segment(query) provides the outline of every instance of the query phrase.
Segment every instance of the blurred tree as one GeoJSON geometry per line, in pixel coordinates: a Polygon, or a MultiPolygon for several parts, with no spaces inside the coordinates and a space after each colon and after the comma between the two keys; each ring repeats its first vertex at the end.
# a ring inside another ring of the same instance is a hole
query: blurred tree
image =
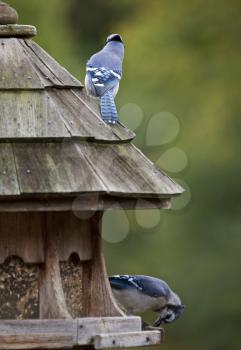
{"type": "Polygon", "coordinates": [[[75,34],[75,38],[80,44],[81,52],[86,60],[93,52],[94,52],[102,47],[107,35],[111,33],[113,29],[119,23],[126,18],[130,18],[136,8],[134,0],[133,2],[126,0],[119,1],[111,0],[93,0],[83,1],[73,0],[69,10],[69,16],[70,24],[75,34]]]}

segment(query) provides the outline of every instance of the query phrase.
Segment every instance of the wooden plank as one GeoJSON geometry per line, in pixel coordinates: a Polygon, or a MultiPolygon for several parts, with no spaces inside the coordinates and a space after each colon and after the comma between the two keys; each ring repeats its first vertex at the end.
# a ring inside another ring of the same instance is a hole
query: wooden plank
{"type": "Polygon", "coordinates": [[[144,346],[160,344],[162,337],[162,330],[158,331],[150,331],[140,332],[140,317],[112,318],[108,317],[106,318],[82,318],[71,320],[0,320],[0,348],[3,350],[38,349],[42,348],[49,349],[73,348],[74,346],[93,345],[98,348],[144,346]]]}
{"type": "Polygon", "coordinates": [[[146,331],[144,332],[127,332],[108,334],[101,334],[96,336],[94,341],[95,349],[115,348],[138,347],[155,345],[159,345],[162,339],[160,331],[146,331]]]}
{"type": "Polygon", "coordinates": [[[41,91],[9,91],[0,93],[0,138],[1,142],[12,139],[15,140],[20,140],[36,138],[58,139],[69,138],[71,137],[59,113],[57,106],[54,105],[53,101],[49,99],[46,93],[41,91]]]}
{"type": "MultiPolygon", "coordinates": [[[[133,140],[135,138],[136,134],[122,124],[122,123],[119,122],[115,124],[110,126],[113,132],[121,141],[125,142],[133,140]]],[[[130,117],[131,119],[131,116],[130,117]]]]}
{"type": "Polygon", "coordinates": [[[63,67],[46,52],[37,44],[31,40],[25,40],[26,44],[30,47],[33,52],[47,67],[58,79],[65,87],[82,87],[82,84],[74,77],[63,67]]]}
{"type": "Polygon", "coordinates": [[[16,165],[21,193],[24,194],[63,193],[72,193],[98,191],[104,191],[105,189],[101,182],[91,169],[85,157],[77,151],[74,144],[66,142],[66,143],[25,144],[25,143],[14,145],[14,152],[16,160],[16,165]]]}
{"type": "Polygon", "coordinates": [[[32,64],[25,53],[22,47],[16,38],[9,38],[7,39],[0,39],[0,63],[1,61],[0,70],[0,89],[43,89],[44,87],[37,74],[32,64]]]}
{"type": "Polygon", "coordinates": [[[103,317],[112,316],[125,316],[124,312],[120,309],[112,293],[106,270],[105,263],[101,248],[101,228],[102,212],[97,212],[90,218],[92,226],[91,230],[92,250],[92,259],[90,262],[86,262],[83,266],[83,315],[89,317],[98,316],[96,317],[105,316],[103,317]]]}
{"type": "Polygon", "coordinates": [[[45,198],[19,199],[15,198],[11,200],[0,201],[0,212],[24,212],[32,210],[33,211],[69,211],[73,210],[76,212],[84,210],[92,211],[103,210],[117,210],[122,209],[126,210],[145,209],[171,209],[171,200],[168,198],[165,199],[151,198],[140,199],[132,198],[101,196],[96,195],[91,195],[87,196],[83,195],[70,198],[53,198],[43,199],[45,198]]]}
{"type": "Polygon", "coordinates": [[[141,331],[141,317],[135,317],[131,316],[129,317],[98,317],[78,318],[78,345],[93,344],[93,339],[99,334],[105,333],[111,335],[111,333],[123,332],[134,331],[141,331]]]}
{"type": "Polygon", "coordinates": [[[43,233],[42,218],[42,213],[26,212],[28,213],[0,213],[0,263],[3,263],[5,259],[9,256],[18,256],[22,258],[25,263],[40,263],[44,261],[43,233]]]}
{"type": "Polygon", "coordinates": [[[40,79],[43,83],[45,87],[55,86],[59,86],[63,87],[62,83],[48,67],[34,52],[28,44],[27,46],[27,41],[23,39],[19,39],[19,42],[23,48],[25,52],[35,69],[38,74],[40,79]]]}
{"type": "Polygon", "coordinates": [[[69,131],[73,137],[80,138],[105,141],[107,142],[114,141],[119,141],[119,140],[108,125],[97,115],[93,112],[85,102],[80,100],[71,90],[67,89],[55,89],[48,92],[50,97],[58,108],[67,126],[69,131]]]}
{"type": "MultiPolygon", "coordinates": [[[[55,212],[51,213],[52,222],[54,222],[54,230],[56,230],[58,237],[57,243],[60,261],[67,261],[72,253],[76,253],[81,261],[89,260],[92,258],[91,235],[91,224],[90,220],[85,220],[81,218],[81,213],[78,218],[78,213],[71,211],[66,212],[62,213],[55,212]]],[[[85,214],[88,219],[90,217],[94,214],[86,212],[85,214]]],[[[83,213],[82,217],[84,217],[83,213]]]]}
{"type": "Polygon", "coordinates": [[[58,243],[60,238],[58,234],[58,230],[56,226],[56,221],[54,215],[51,213],[46,213],[45,216],[46,217],[45,224],[45,264],[40,267],[40,286],[39,288],[40,318],[44,319],[45,318],[56,319],[60,318],[66,319],[70,319],[71,317],[68,311],[63,290],[61,278],[60,273],[59,258],[58,243]]]}
{"type": "MultiPolygon", "coordinates": [[[[114,125],[107,125],[111,130],[112,132],[120,142],[127,142],[132,140],[136,136],[134,132],[129,129],[119,122],[120,123],[118,123],[114,125]]],[[[98,100],[92,98],[86,93],[86,89],[79,90],[77,89],[72,89],[72,90],[79,98],[82,103],[86,103],[89,107],[98,117],[98,118],[102,120],[100,113],[99,105],[98,100]]]]}
{"type": "Polygon", "coordinates": [[[2,196],[13,195],[17,195],[21,192],[19,192],[19,188],[14,158],[12,147],[10,144],[0,144],[0,197],[2,196]]]}
{"type": "MultiPolygon", "coordinates": [[[[101,144],[87,143],[78,143],[64,142],[62,143],[24,143],[14,144],[14,152],[19,185],[21,194],[48,195],[60,194],[73,195],[78,193],[86,194],[90,193],[99,194],[110,194],[113,196],[120,196],[146,199],[155,198],[159,199],[172,197],[183,192],[183,188],[169,178],[166,174],[161,171],[131,144],[113,145],[109,146],[101,144]]],[[[144,203],[139,206],[145,207],[144,203]]]]}
{"type": "Polygon", "coordinates": [[[24,38],[22,37],[29,38],[35,36],[37,33],[37,31],[35,27],[30,25],[21,25],[13,24],[10,24],[6,25],[1,25],[0,28],[0,38],[5,37],[3,38],[11,37],[9,38],[18,37],[24,38]]]}
{"type": "Polygon", "coordinates": [[[77,321],[71,320],[11,320],[7,321],[0,321],[0,347],[2,350],[33,349],[41,349],[39,348],[49,349],[72,348],[77,342],[76,335],[77,337],[77,321]]]}
{"type": "Polygon", "coordinates": [[[79,151],[81,153],[87,158],[92,167],[93,172],[100,178],[108,193],[115,195],[121,195],[137,197],[142,197],[146,196],[155,197],[166,197],[183,192],[183,188],[169,178],[167,175],[158,168],[147,158],[132,144],[112,145],[106,145],[90,143],[84,143],[80,144],[76,144],[79,151]]]}

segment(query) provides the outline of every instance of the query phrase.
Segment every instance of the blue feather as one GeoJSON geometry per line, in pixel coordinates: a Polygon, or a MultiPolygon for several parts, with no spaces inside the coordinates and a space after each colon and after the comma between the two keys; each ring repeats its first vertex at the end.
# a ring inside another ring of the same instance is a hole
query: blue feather
{"type": "Polygon", "coordinates": [[[100,100],[100,104],[101,114],[104,121],[108,123],[115,124],[118,120],[118,116],[114,100],[113,95],[111,91],[107,91],[104,95],[101,96],[100,100]]]}

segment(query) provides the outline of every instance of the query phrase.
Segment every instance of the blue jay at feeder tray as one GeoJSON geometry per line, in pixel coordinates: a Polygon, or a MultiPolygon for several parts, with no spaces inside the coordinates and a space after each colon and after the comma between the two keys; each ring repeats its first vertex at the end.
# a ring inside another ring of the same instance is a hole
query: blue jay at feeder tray
{"type": "Polygon", "coordinates": [[[159,315],[151,327],[143,321],[143,329],[150,329],[158,327],[163,323],[171,323],[181,317],[184,311],[184,308],[178,295],[171,290],[167,283],[157,278],[141,275],[116,275],[109,277],[109,280],[113,293],[120,306],[123,306],[127,314],[131,315],[149,310],[153,311],[159,315]]]}
{"type": "Polygon", "coordinates": [[[87,62],[86,69],[85,86],[88,94],[93,97],[100,99],[100,109],[102,118],[106,123],[115,124],[118,120],[118,114],[116,108],[114,99],[118,91],[119,86],[119,82],[122,76],[122,64],[124,56],[124,46],[122,38],[119,34],[113,34],[108,37],[106,43],[102,50],[93,55],[87,62]]]}

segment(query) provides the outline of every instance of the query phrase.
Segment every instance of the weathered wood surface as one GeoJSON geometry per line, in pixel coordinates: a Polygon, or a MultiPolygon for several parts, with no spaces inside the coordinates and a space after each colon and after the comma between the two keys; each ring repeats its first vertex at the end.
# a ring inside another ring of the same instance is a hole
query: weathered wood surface
{"type": "Polygon", "coordinates": [[[108,126],[108,125],[101,120],[98,116],[94,114],[92,110],[84,103],[69,89],[63,90],[52,89],[49,93],[50,98],[54,101],[64,119],[70,133],[72,137],[77,138],[87,139],[89,138],[106,141],[114,141],[118,140],[118,139],[108,126]]]}
{"type": "Polygon", "coordinates": [[[99,348],[101,343],[103,348],[109,348],[110,342],[114,348],[120,344],[124,347],[131,346],[154,345],[160,343],[161,337],[160,332],[156,331],[140,332],[140,317],[127,317],[123,318],[115,317],[108,317],[106,318],[81,318],[73,320],[16,320],[0,321],[0,348],[3,350],[37,349],[44,348],[44,349],[63,348],[70,349],[76,346],[80,346],[87,345],[99,348]],[[112,341],[116,341],[115,345],[112,341]]]}
{"type": "Polygon", "coordinates": [[[78,324],[78,345],[93,344],[94,338],[95,340],[96,335],[103,334],[109,334],[111,337],[111,333],[135,331],[141,331],[141,317],[98,317],[100,318],[92,317],[88,318],[80,318],[77,320],[78,324]]]}
{"type": "Polygon", "coordinates": [[[97,212],[91,219],[92,226],[91,230],[92,248],[92,260],[83,264],[83,292],[84,290],[83,299],[83,312],[84,316],[92,317],[95,316],[103,317],[108,316],[124,316],[124,314],[117,304],[117,303],[112,293],[111,288],[109,283],[104,260],[101,248],[101,228],[102,212],[97,212]]]}
{"type": "Polygon", "coordinates": [[[28,199],[19,199],[8,201],[0,201],[0,212],[26,212],[31,210],[34,211],[72,211],[76,212],[85,210],[89,211],[108,210],[123,209],[127,210],[142,209],[171,209],[171,200],[168,198],[164,199],[152,198],[144,199],[128,198],[113,196],[105,196],[96,194],[98,195],[79,195],[75,197],[67,198],[62,197],[57,199],[56,198],[40,199],[42,198],[34,199],[36,198],[28,199]]]}
{"type": "Polygon", "coordinates": [[[134,132],[122,125],[120,122],[114,125],[107,125],[103,121],[100,114],[100,110],[98,100],[92,98],[88,96],[87,92],[86,94],[86,89],[72,89],[72,92],[78,97],[82,104],[86,105],[88,109],[92,111],[93,114],[99,118],[97,120],[100,125],[102,124],[100,123],[104,123],[104,125],[110,129],[115,136],[116,139],[120,141],[118,143],[131,141],[136,136],[134,132]]]}
{"type": "Polygon", "coordinates": [[[0,213],[0,264],[4,262],[7,257],[12,256],[18,256],[23,259],[25,263],[39,263],[44,262],[44,255],[43,238],[44,230],[42,222],[43,213],[38,213],[28,212],[26,213],[0,213]]]}
{"type": "Polygon", "coordinates": [[[80,154],[73,143],[65,143],[29,144],[22,143],[14,145],[14,153],[16,161],[16,165],[18,176],[20,190],[22,194],[61,193],[96,192],[96,191],[100,192],[105,190],[104,186],[92,169],[83,154],[80,154]]]}
{"type": "Polygon", "coordinates": [[[0,39],[0,89],[34,89],[45,88],[39,77],[31,62],[28,57],[25,53],[18,39],[14,38],[7,39],[0,39]]]}
{"type": "Polygon", "coordinates": [[[77,321],[69,320],[11,320],[7,321],[0,321],[0,349],[4,350],[21,349],[47,349],[72,348],[77,342],[77,321]]]}
{"type": "MultiPolygon", "coordinates": [[[[59,141],[72,138],[82,140],[98,140],[104,142],[127,142],[133,138],[124,127],[119,124],[116,126],[110,127],[81,99],[70,89],[57,89],[53,88],[49,91],[43,90],[6,90],[0,92],[0,141],[32,141],[45,140],[45,142],[49,140],[59,141]]],[[[1,78],[6,79],[6,74],[1,78]]],[[[27,79],[27,74],[24,78],[27,79]]]]}
{"type": "Polygon", "coordinates": [[[34,26],[28,25],[27,25],[8,24],[4,25],[1,25],[0,28],[0,38],[30,38],[35,36],[36,34],[37,36],[37,30],[34,26]]]}
{"type": "MultiPolygon", "coordinates": [[[[18,28],[15,26],[0,26],[0,60],[1,64],[0,73],[0,89],[30,89],[43,89],[50,86],[65,87],[70,87],[81,88],[82,84],[68,72],[33,41],[29,40],[18,39],[13,37],[9,38],[1,38],[1,32],[13,29],[14,30],[18,28]]],[[[20,29],[23,29],[22,25],[20,29]]]]}
{"type": "MultiPolygon", "coordinates": [[[[46,215],[51,217],[51,223],[57,235],[56,242],[60,261],[67,261],[72,253],[77,253],[81,262],[92,259],[91,240],[91,224],[89,220],[85,220],[78,217],[78,213],[75,214],[71,211],[60,213],[56,212],[47,214],[40,212],[29,212],[5,213],[0,213],[0,264],[4,262],[7,257],[12,256],[19,256],[26,263],[43,263],[45,255],[44,250],[44,237],[46,233],[45,219],[46,215]]],[[[91,217],[91,214],[86,213],[87,217],[91,217]]]]}
{"type": "Polygon", "coordinates": [[[31,46],[27,44],[29,42],[23,39],[19,39],[19,42],[23,48],[25,53],[37,72],[40,80],[44,85],[45,88],[55,86],[61,86],[63,85],[56,75],[49,68],[42,59],[41,59],[35,54],[31,48],[31,46]]]}
{"type": "MultiPolygon", "coordinates": [[[[13,144],[13,150],[16,166],[16,170],[12,172],[17,174],[18,187],[21,195],[36,195],[40,196],[46,194],[51,195],[62,194],[60,195],[93,194],[110,194],[113,196],[118,196],[142,198],[169,198],[184,191],[181,187],[162,172],[131,144],[113,145],[109,146],[105,145],[85,142],[81,143],[64,142],[62,143],[21,143],[13,144]]],[[[10,185],[7,181],[6,186],[0,187],[0,196],[4,196],[17,195],[16,190],[17,184],[13,181],[13,193],[9,187],[10,185]]],[[[0,180],[5,178],[1,173],[0,180]]],[[[3,155],[3,162],[6,157],[3,155]]]]}
{"type": "Polygon", "coordinates": [[[110,334],[101,334],[96,336],[94,341],[95,349],[115,348],[136,347],[148,346],[155,345],[159,345],[161,342],[161,331],[146,331],[144,332],[121,332],[110,334]]]}
{"type": "Polygon", "coordinates": [[[59,252],[58,247],[60,238],[59,236],[58,227],[56,227],[56,219],[52,213],[47,213],[45,216],[45,263],[41,266],[40,273],[40,318],[50,318],[54,319],[63,318],[71,318],[67,308],[62,285],[59,262],[59,252]]]}
{"type": "MultiPolygon", "coordinates": [[[[51,214],[52,222],[55,230],[58,234],[58,238],[57,242],[58,246],[59,258],[60,261],[66,261],[70,258],[71,254],[76,253],[81,261],[89,260],[92,258],[91,233],[91,220],[81,219],[85,217],[83,212],[78,218],[78,213],[74,214],[71,210],[67,212],[61,213],[56,212],[51,214]]],[[[86,218],[90,218],[94,214],[86,212],[86,218]]]]}
{"type": "Polygon", "coordinates": [[[0,144],[0,196],[6,196],[11,195],[15,196],[20,194],[19,187],[16,170],[15,165],[13,152],[12,145],[8,144],[0,144]]]}
{"type": "Polygon", "coordinates": [[[6,91],[0,93],[0,141],[16,140],[41,139],[59,139],[70,138],[71,135],[66,127],[64,122],[57,107],[49,97],[46,92],[40,91],[6,91]]]}
{"type": "Polygon", "coordinates": [[[53,58],[37,44],[31,40],[25,40],[26,45],[30,47],[32,51],[31,55],[34,60],[36,56],[45,64],[45,65],[49,70],[51,72],[58,78],[60,87],[61,86],[70,87],[82,87],[82,84],[74,77],[63,67],[53,58]]]}
{"type": "Polygon", "coordinates": [[[114,145],[103,145],[91,143],[76,143],[77,148],[86,158],[92,166],[92,169],[105,186],[105,191],[114,195],[137,196],[135,197],[148,196],[153,197],[157,196],[162,197],[170,197],[178,193],[182,193],[183,189],[159,169],[132,144],[114,145]]]}

